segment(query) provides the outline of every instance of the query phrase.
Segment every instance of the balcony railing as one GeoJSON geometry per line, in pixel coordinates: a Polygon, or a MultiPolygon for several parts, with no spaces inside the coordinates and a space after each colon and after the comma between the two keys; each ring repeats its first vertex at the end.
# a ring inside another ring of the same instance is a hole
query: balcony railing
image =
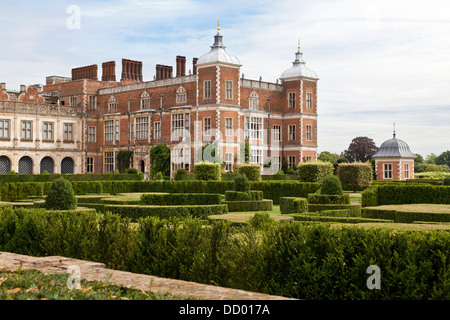
{"type": "Polygon", "coordinates": [[[56,115],[77,116],[81,111],[81,106],[66,106],[53,104],[39,103],[34,103],[14,101],[0,101],[0,111],[24,113],[29,113],[49,115],[56,115]]]}

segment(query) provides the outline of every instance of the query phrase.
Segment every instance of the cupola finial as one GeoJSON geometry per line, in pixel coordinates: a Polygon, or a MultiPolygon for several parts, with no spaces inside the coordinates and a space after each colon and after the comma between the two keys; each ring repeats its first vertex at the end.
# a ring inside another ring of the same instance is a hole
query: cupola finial
{"type": "Polygon", "coordinates": [[[217,34],[220,34],[220,19],[218,19],[217,26],[217,34]]]}
{"type": "Polygon", "coordinates": [[[298,38],[298,53],[300,53],[300,38],[298,38]]]}
{"type": "Polygon", "coordinates": [[[396,137],[395,126],[395,121],[393,124],[393,137],[395,138],[396,137]]]}

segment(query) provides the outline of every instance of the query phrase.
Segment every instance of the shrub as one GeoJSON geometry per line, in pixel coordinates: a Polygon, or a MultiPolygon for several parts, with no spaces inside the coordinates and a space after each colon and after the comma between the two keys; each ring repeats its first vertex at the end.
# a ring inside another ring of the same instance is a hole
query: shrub
{"type": "Polygon", "coordinates": [[[323,179],[321,189],[321,194],[332,195],[342,195],[343,193],[342,187],[340,182],[338,178],[333,174],[329,174],[323,179]]]}
{"type": "Polygon", "coordinates": [[[226,204],[228,207],[228,211],[231,212],[235,212],[256,211],[271,211],[273,208],[273,201],[268,199],[263,199],[265,200],[255,201],[223,201],[223,204],[226,204]]]}
{"type": "Polygon", "coordinates": [[[367,218],[355,217],[340,216],[326,215],[319,215],[307,213],[308,214],[296,214],[292,215],[295,221],[312,221],[325,222],[348,223],[356,223],[354,224],[361,223],[378,223],[382,222],[387,223],[392,223],[392,220],[371,219],[367,218]]]}
{"type": "Polygon", "coordinates": [[[348,194],[340,195],[333,195],[313,194],[309,194],[308,197],[308,203],[313,204],[350,204],[350,197],[348,194]]]}
{"type": "Polygon", "coordinates": [[[436,164],[429,164],[426,168],[425,172],[444,172],[444,169],[440,166],[436,164]]]}
{"type": "Polygon", "coordinates": [[[269,226],[273,225],[274,221],[267,212],[261,213],[258,212],[254,214],[252,218],[250,218],[248,222],[253,228],[258,229],[264,229],[269,226]]]}
{"type": "Polygon", "coordinates": [[[129,168],[127,171],[128,174],[138,174],[138,170],[137,169],[132,167],[133,168],[129,168]]]}
{"type": "Polygon", "coordinates": [[[364,163],[360,162],[354,162],[352,163],[340,163],[337,169],[337,175],[339,179],[344,190],[352,190],[355,192],[362,189],[369,187],[372,180],[372,165],[368,162],[364,163]]]}
{"type": "Polygon", "coordinates": [[[291,197],[281,197],[280,200],[280,208],[281,214],[302,213],[307,211],[308,207],[308,203],[306,199],[305,198],[291,197]]]}
{"type": "Polygon", "coordinates": [[[202,163],[194,164],[194,170],[195,180],[202,180],[206,181],[213,180],[221,180],[221,165],[218,163],[208,163],[204,162],[202,163]]]}
{"type": "Polygon", "coordinates": [[[249,181],[259,181],[261,178],[261,169],[260,165],[256,164],[240,164],[238,167],[238,173],[240,173],[245,174],[249,181]]]}
{"type": "Polygon", "coordinates": [[[179,181],[177,180],[181,180],[183,179],[182,175],[183,176],[187,174],[187,170],[183,168],[181,168],[177,170],[174,175],[174,180],[179,181]]]}
{"type": "Polygon", "coordinates": [[[71,183],[67,180],[60,178],[52,183],[51,187],[47,196],[45,200],[45,208],[49,210],[73,210],[77,208],[77,200],[74,194],[73,188],[71,183]]]}
{"type": "Polygon", "coordinates": [[[237,173],[234,179],[234,190],[240,192],[246,192],[250,190],[250,183],[245,173],[237,173]]]}
{"type": "Polygon", "coordinates": [[[329,174],[333,174],[333,165],[329,162],[323,162],[320,161],[316,162],[309,162],[301,163],[297,166],[298,180],[304,182],[317,182],[321,183],[324,178],[329,174]]]}
{"type": "Polygon", "coordinates": [[[163,174],[160,172],[158,172],[155,177],[156,180],[163,180],[163,174]]]}

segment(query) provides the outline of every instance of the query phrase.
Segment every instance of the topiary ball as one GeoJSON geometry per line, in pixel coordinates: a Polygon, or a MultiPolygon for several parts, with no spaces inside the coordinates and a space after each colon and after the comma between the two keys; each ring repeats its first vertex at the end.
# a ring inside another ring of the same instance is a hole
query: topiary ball
{"type": "Polygon", "coordinates": [[[247,177],[244,173],[237,173],[234,179],[234,190],[237,191],[241,192],[245,192],[250,190],[250,183],[247,177]]]}
{"type": "Polygon", "coordinates": [[[55,180],[52,184],[45,200],[45,208],[49,210],[73,210],[77,208],[77,200],[74,194],[71,182],[63,178],[59,179],[55,180]]]}
{"type": "Polygon", "coordinates": [[[326,176],[325,177],[322,182],[321,193],[321,194],[334,195],[343,195],[343,190],[340,182],[337,176],[330,174],[326,176]]]}

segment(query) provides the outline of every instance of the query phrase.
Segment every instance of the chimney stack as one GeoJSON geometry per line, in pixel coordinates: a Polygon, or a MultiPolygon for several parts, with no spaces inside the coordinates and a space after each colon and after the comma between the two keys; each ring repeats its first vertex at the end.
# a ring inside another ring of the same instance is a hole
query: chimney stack
{"type": "Polygon", "coordinates": [[[115,68],[115,61],[110,61],[108,62],[104,62],[102,65],[102,81],[116,81],[115,68]]]}
{"type": "Polygon", "coordinates": [[[26,91],[26,86],[24,85],[20,85],[20,92],[22,93],[26,91]]]}
{"type": "Polygon", "coordinates": [[[186,74],[186,58],[183,56],[177,56],[176,59],[176,77],[185,76],[186,74]]]}
{"type": "Polygon", "coordinates": [[[96,65],[89,65],[91,66],[86,66],[72,69],[72,80],[87,79],[98,80],[98,66],[96,65]]]}
{"type": "Polygon", "coordinates": [[[196,66],[198,58],[193,58],[193,75],[196,75],[197,73],[197,66],[196,66]]]}
{"type": "Polygon", "coordinates": [[[142,76],[142,62],[138,61],[130,60],[126,59],[122,59],[122,80],[127,80],[142,81],[143,77],[142,76]]]}
{"type": "Polygon", "coordinates": [[[6,83],[0,83],[0,90],[5,91],[6,89],[6,83]]]}

